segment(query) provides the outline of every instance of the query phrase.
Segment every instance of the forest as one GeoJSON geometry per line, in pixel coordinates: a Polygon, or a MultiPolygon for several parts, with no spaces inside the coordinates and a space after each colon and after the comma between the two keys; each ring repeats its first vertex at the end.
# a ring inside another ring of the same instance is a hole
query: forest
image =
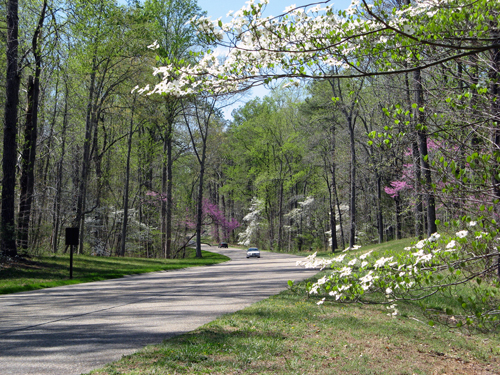
{"type": "Polygon", "coordinates": [[[113,0],[6,0],[0,3],[0,42],[6,52],[0,56],[0,107],[3,123],[1,247],[4,256],[65,252],[64,227],[78,227],[80,232],[79,254],[176,258],[192,239],[199,251],[201,241],[240,243],[277,251],[326,250],[334,251],[409,237],[427,238],[453,221],[477,221],[496,236],[500,193],[500,102],[499,3],[483,1],[383,1],[355,3],[346,11],[318,5],[285,9],[283,15],[268,20],[259,14],[265,3],[250,3],[236,15],[230,25],[208,20],[195,0],[130,0],[126,6],[113,0]],[[233,112],[229,121],[222,112],[249,89],[262,84],[272,88],[267,96],[248,100],[233,112]],[[230,51],[226,57],[215,55],[222,46],[230,51]]]}

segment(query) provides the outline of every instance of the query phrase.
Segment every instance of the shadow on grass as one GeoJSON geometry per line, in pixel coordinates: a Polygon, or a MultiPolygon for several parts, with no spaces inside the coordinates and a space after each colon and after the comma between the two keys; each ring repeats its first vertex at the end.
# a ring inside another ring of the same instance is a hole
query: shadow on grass
{"type": "Polygon", "coordinates": [[[0,294],[6,294],[43,289],[52,287],[119,278],[128,275],[180,269],[199,266],[217,264],[230,259],[222,255],[203,251],[203,258],[194,258],[194,252],[190,251],[190,258],[168,260],[132,258],[112,258],[94,257],[83,255],[75,255],[73,266],[73,279],[69,280],[69,255],[62,255],[42,257],[36,261],[28,260],[22,260],[0,269],[0,294]]]}

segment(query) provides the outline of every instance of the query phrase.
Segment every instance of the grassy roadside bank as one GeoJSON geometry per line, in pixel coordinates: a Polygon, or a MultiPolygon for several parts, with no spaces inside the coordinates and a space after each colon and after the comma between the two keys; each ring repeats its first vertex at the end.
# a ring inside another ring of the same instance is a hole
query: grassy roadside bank
{"type": "MultiPolygon", "coordinates": [[[[346,304],[342,305],[328,301],[322,306],[316,306],[317,298],[307,299],[301,283],[294,292],[288,290],[235,313],[226,315],[189,333],[167,340],[163,344],[151,346],[91,373],[101,375],[136,374],[399,374],[500,374],[500,338],[493,334],[470,333],[464,330],[451,329],[441,325],[429,326],[417,303],[400,303],[398,307],[400,314],[396,317],[389,316],[385,306],[375,305],[346,304]]],[[[412,240],[404,240],[363,247],[360,252],[374,249],[381,252],[390,251],[409,245],[412,240]]]]}
{"type": "Polygon", "coordinates": [[[286,291],[232,314],[226,315],[192,332],[167,340],[162,344],[148,347],[135,354],[124,357],[119,361],[91,373],[95,375],[142,374],[496,374],[500,373],[500,339],[492,335],[468,335],[462,331],[448,329],[443,326],[431,327],[421,320],[416,307],[409,305],[401,308],[406,317],[388,317],[386,307],[373,305],[350,305],[326,304],[321,307],[299,295],[286,291]]]}
{"type": "Polygon", "coordinates": [[[69,281],[69,255],[62,255],[44,256],[6,264],[0,264],[0,294],[5,294],[46,288],[122,277],[126,275],[177,269],[221,263],[230,259],[220,254],[202,251],[203,259],[196,258],[194,250],[190,249],[185,259],[157,259],[114,257],[99,257],[80,255],[74,256],[73,279],[69,281]]]}

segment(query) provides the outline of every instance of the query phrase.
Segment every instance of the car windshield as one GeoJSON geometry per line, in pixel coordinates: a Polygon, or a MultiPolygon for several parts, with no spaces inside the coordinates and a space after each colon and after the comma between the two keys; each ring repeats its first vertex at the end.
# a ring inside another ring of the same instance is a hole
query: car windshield
{"type": "Polygon", "coordinates": [[[249,248],[248,251],[258,251],[258,249],[256,248],[249,248]]]}

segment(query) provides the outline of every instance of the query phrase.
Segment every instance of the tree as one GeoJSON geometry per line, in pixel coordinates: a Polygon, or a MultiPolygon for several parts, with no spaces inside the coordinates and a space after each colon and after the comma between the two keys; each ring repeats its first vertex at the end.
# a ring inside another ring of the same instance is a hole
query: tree
{"type": "Polygon", "coordinates": [[[204,179],[205,175],[208,136],[213,122],[221,119],[217,117],[217,110],[216,106],[218,98],[201,98],[193,100],[189,103],[183,103],[183,115],[186,127],[189,133],[190,138],[193,151],[199,164],[199,176],[197,200],[196,231],[196,258],[202,258],[201,247],[201,242],[203,219],[204,179]]]}
{"type": "Polygon", "coordinates": [[[18,66],[18,49],[19,45],[18,36],[18,0],[8,0],[7,5],[7,51],[6,96],[4,118],[3,150],[2,167],[3,176],[2,185],[1,246],[2,252],[4,256],[13,256],[17,255],[17,251],[15,231],[15,179],[16,173],[15,169],[17,156],[17,114],[19,99],[19,90],[20,80],[18,66]]]}
{"type": "Polygon", "coordinates": [[[20,187],[21,191],[20,196],[18,230],[18,239],[21,247],[25,252],[28,248],[28,240],[29,228],[34,189],[34,172],[36,156],[37,139],[38,131],[38,112],[40,88],[40,78],[42,67],[42,47],[41,45],[43,28],[47,6],[47,0],[44,0],[35,32],[32,39],[31,47],[35,62],[34,76],[29,76],[28,87],[28,103],[23,147],[21,161],[22,172],[20,179],[20,187]]]}
{"type": "MultiPolygon", "coordinates": [[[[159,37],[153,45],[158,54],[160,63],[174,64],[176,66],[183,66],[190,59],[190,55],[202,41],[197,36],[194,27],[187,22],[195,16],[204,15],[194,0],[147,0],[144,5],[144,14],[153,21],[152,36],[159,37]]],[[[164,119],[161,124],[162,132],[164,160],[162,168],[162,193],[166,195],[166,199],[162,201],[161,210],[162,244],[166,258],[171,258],[172,234],[172,221],[173,203],[172,190],[174,181],[172,172],[173,162],[173,148],[174,126],[177,117],[180,113],[182,108],[180,100],[174,96],[165,96],[160,99],[163,108],[162,115],[164,119]]]]}

